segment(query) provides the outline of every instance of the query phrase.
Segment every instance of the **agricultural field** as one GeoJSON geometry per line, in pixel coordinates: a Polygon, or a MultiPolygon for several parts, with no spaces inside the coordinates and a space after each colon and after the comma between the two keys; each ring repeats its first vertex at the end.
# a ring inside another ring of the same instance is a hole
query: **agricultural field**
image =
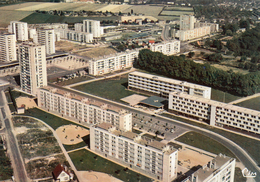
{"type": "Polygon", "coordinates": [[[195,12],[183,11],[170,11],[166,10],[168,11],[163,11],[159,14],[163,16],[165,15],[166,16],[178,16],[186,14],[193,15],[194,13],[195,12]]]}
{"type": "Polygon", "coordinates": [[[6,10],[2,10],[0,7],[0,27],[7,27],[10,23],[10,21],[15,21],[13,20],[17,21],[21,20],[26,17],[32,14],[34,12],[26,11],[16,11],[6,10]]]}

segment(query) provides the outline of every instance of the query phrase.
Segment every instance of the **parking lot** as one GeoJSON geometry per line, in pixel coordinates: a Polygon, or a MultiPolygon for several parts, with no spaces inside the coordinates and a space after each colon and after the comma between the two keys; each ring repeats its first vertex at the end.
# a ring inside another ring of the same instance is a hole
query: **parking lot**
{"type": "Polygon", "coordinates": [[[150,133],[164,137],[164,139],[169,140],[176,138],[186,132],[187,132],[187,130],[180,127],[176,127],[175,125],[171,123],[167,123],[160,120],[161,119],[155,116],[157,115],[151,115],[150,117],[135,113],[133,113],[133,127],[140,130],[144,130],[150,133]]]}

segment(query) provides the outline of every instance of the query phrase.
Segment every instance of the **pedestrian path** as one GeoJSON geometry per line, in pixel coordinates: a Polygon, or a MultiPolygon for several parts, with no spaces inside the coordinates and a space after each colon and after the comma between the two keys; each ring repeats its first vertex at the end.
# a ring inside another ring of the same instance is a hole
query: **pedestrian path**
{"type": "Polygon", "coordinates": [[[249,100],[253,98],[259,97],[260,95],[260,93],[259,93],[249,96],[238,99],[234,101],[228,103],[228,104],[232,104],[233,105],[244,101],[249,100]]]}

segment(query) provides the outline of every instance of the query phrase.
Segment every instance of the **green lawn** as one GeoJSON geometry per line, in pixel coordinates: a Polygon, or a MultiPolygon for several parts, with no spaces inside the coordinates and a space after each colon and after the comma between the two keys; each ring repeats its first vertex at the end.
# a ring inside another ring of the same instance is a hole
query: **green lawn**
{"type": "Polygon", "coordinates": [[[32,108],[34,109],[30,109],[26,110],[24,115],[26,115],[34,117],[39,119],[43,121],[50,126],[55,130],[61,126],[66,125],[67,125],[71,124],[81,126],[77,124],[65,119],[61,118],[49,113],[43,111],[37,108],[32,108]]]}
{"type": "Polygon", "coordinates": [[[241,97],[233,95],[229,93],[214,89],[211,89],[211,99],[214,100],[222,102],[228,103],[235,100],[240,99],[241,97]]]}
{"type": "Polygon", "coordinates": [[[161,115],[170,118],[187,123],[203,128],[210,130],[223,136],[231,140],[247,151],[250,156],[260,165],[259,150],[260,152],[260,141],[258,140],[253,139],[236,134],[212,127],[208,125],[206,125],[199,123],[186,119],[180,117],[174,116],[167,114],[163,114],[161,115]]]}
{"type": "Polygon", "coordinates": [[[82,141],[83,142],[81,142],[77,144],[71,145],[67,145],[63,144],[63,145],[66,150],[67,151],[68,151],[76,149],[83,147],[87,146],[86,145],[86,143],[82,141]]]}
{"type": "Polygon", "coordinates": [[[220,153],[227,155],[227,156],[235,158],[235,155],[228,149],[224,146],[218,142],[206,136],[199,133],[193,132],[188,132],[181,136],[176,139],[178,141],[204,150],[218,155],[220,153]]]}
{"type": "Polygon", "coordinates": [[[126,170],[125,168],[106,159],[96,155],[88,150],[83,149],[81,150],[69,153],[69,155],[73,162],[77,170],[86,170],[84,171],[90,170],[107,173],[123,181],[138,182],[138,181],[143,182],[148,182],[152,181],[151,179],[135,172],[129,169],[126,170]]]}
{"type": "Polygon", "coordinates": [[[130,95],[135,94],[135,92],[127,90],[127,84],[128,80],[127,76],[129,75],[124,75],[121,77],[115,77],[117,78],[103,80],[89,83],[81,85],[72,88],[85,92],[102,97],[112,100],[120,102],[123,102],[119,100],[130,95]]]}
{"type": "Polygon", "coordinates": [[[245,102],[238,103],[235,105],[251,109],[260,111],[260,97],[255,97],[257,98],[253,98],[249,100],[243,101],[245,102]]]}

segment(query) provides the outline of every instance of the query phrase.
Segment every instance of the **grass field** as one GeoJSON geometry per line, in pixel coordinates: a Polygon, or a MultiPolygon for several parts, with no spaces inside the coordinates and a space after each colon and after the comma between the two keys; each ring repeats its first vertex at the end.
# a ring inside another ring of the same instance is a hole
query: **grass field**
{"type": "Polygon", "coordinates": [[[55,130],[59,127],[65,125],[74,124],[72,125],[77,125],[76,123],[70,122],[70,121],[56,116],[43,111],[37,108],[32,108],[34,109],[30,109],[26,110],[25,115],[31,116],[39,119],[43,121],[50,126],[55,130]]]}
{"type": "Polygon", "coordinates": [[[176,139],[177,141],[193,146],[197,148],[204,149],[202,150],[208,151],[217,155],[220,153],[227,155],[227,156],[235,158],[235,155],[228,149],[224,146],[218,142],[206,136],[199,133],[193,132],[188,132],[181,136],[176,139]]]}
{"type": "Polygon", "coordinates": [[[126,181],[135,182],[139,181],[144,182],[148,182],[152,181],[151,179],[146,177],[131,170],[123,167],[101,157],[96,155],[88,150],[83,149],[81,150],[69,153],[69,155],[73,162],[77,170],[86,170],[84,171],[90,170],[107,173],[123,181],[128,182],[126,181]]]}
{"type": "Polygon", "coordinates": [[[192,11],[163,11],[159,14],[161,15],[172,16],[178,16],[186,14],[185,15],[187,14],[192,15],[195,13],[192,11]]]}
{"type": "Polygon", "coordinates": [[[230,94],[229,93],[218,90],[212,88],[211,91],[211,99],[214,100],[222,102],[228,103],[235,100],[240,99],[241,97],[230,94]]]}
{"type": "Polygon", "coordinates": [[[86,143],[84,142],[80,142],[80,143],[73,145],[67,145],[63,144],[63,145],[67,152],[68,151],[76,149],[83,147],[87,146],[86,145],[86,143]]]}
{"type": "Polygon", "coordinates": [[[237,103],[236,105],[247,108],[260,111],[260,97],[255,97],[257,98],[253,98],[249,100],[243,101],[245,102],[237,103]]]}
{"type": "Polygon", "coordinates": [[[7,27],[10,23],[10,21],[15,21],[13,20],[17,21],[21,20],[26,17],[32,14],[34,12],[26,11],[19,11],[5,10],[1,10],[0,8],[0,26],[3,27],[7,27]]]}
{"type": "Polygon", "coordinates": [[[1,182],[3,180],[11,179],[11,178],[13,175],[13,170],[11,166],[11,162],[9,158],[6,155],[4,150],[0,148],[0,178],[1,182]]]}
{"type": "Polygon", "coordinates": [[[89,83],[82,85],[80,85],[72,88],[92,94],[106,98],[111,100],[115,100],[116,101],[121,102],[120,99],[130,95],[135,94],[136,93],[128,90],[127,89],[127,84],[128,78],[127,80],[127,75],[123,75],[120,79],[117,77],[116,78],[103,80],[89,83]],[[116,94],[115,92],[116,90],[116,94]]]}

